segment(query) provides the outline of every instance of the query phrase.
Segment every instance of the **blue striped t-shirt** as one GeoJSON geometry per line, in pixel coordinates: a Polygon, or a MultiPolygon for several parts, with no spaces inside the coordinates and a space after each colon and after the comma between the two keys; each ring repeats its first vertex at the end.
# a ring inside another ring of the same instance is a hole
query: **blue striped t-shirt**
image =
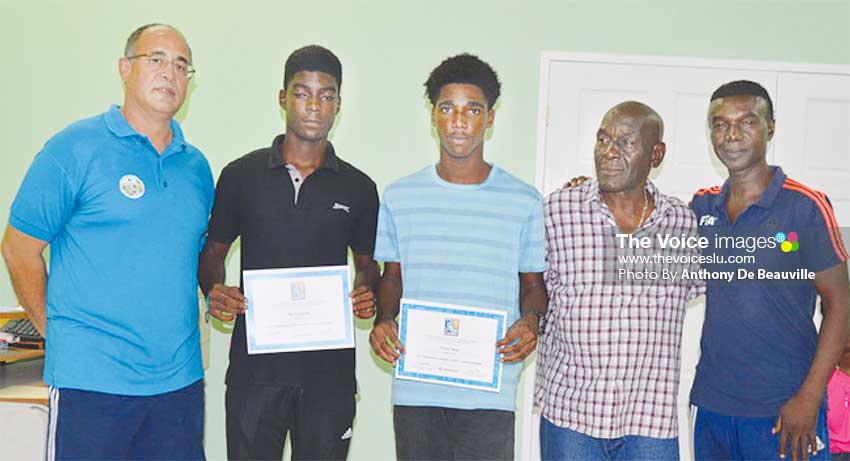
{"type": "MultiPolygon", "coordinates": [[[[378,261],[401,263],[404,298],[501,310],[508,312],[508,327],[519,318],[519,273],[543,272],[545,268],[545,245],[541,197],[536,189],[494,165],[486,180],[479,184],[454,184],[441,179],[433,165],[392,183],[385,191],[379,212],[375,256],[378,261]]],[[[500,393],[496,393],[435,384],[393,379],[393,404],[407,406],[433,406],[462,409],[492,409],[514,411],[516,388],[522,363],[515,363],[504,366],[500,393]]]]}

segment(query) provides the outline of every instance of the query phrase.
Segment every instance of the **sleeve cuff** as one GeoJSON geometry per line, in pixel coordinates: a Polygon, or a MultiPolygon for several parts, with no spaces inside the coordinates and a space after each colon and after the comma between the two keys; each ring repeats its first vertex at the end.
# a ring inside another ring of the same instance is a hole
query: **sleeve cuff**
{"type": "Polygon", "coordinates": [[[49,242],[54,238],[54,234],[38,227],[30,224],[14,215],[11,215],[9,219],[9,224],[19,231],[32,237],[44,241],[49,242]]]}

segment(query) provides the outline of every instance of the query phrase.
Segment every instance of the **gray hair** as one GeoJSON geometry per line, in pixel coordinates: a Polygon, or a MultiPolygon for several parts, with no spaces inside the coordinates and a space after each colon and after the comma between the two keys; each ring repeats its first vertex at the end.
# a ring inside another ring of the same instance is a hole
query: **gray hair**
{"type": "Polygon", "coordinates": [[[192,62],[192,52],[188,42],[181,32],[171,25],[159,23],[151,23],[142,26],[133,31],[128,38],[125,46],[124,55],[125,58],[130,58],[136,54],[135,46],[137,41],[144,32],[150,28],[161,27],[169,28],[178,34],[183,40],[186,45],[189,52],[189,61],[192,62]]]}

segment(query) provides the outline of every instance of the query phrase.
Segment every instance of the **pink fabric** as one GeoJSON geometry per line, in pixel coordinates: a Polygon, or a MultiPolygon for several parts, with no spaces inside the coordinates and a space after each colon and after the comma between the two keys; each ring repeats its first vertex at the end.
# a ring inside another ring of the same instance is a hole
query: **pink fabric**
{"type": "Polygon", "coordinates": [[[850,377],[843,373],[840,369],[836,368],[827,384],[828,414],[828,428],[830,440],[830,451],[833,453],[845,453],[850,452],[850,377]]]}

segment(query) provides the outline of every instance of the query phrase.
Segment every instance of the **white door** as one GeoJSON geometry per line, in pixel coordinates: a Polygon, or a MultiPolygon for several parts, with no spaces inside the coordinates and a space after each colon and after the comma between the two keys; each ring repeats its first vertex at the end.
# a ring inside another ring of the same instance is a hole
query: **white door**
{"type": "MultiPolygon", "coordinates": [[[[817,73],[779,72],[778,77],[778,96],[775,105],[776,131],[774,137],[774,162],[782,167],[788,176],[810,187],[825,193],[832,204],[845,248],[850,244],[850,234],[847,230],[850,223],[850,75],[817,73]]],[[[820,312],[816,310],[815,321],[819,327],[822,318],[820,312]]]]}
{"type": "Polygon", "coordinates": [[[811,74],[784,72],[778,74],[778,95],[775,109],[777,122],[774,144],[774,161],[781,166],[790,177],[825,193],[831,200],[839,226],[850,226],[850,75],[822,74],[811,74]]]}
{"type": "Polygon", "coordinates": [[[593,149],[596,131],[605,112],[617,103],[629,100],[643,102],[657,111],[664,121],[665,129],[664,138],[668,148],[666,159],[660,168],[654,171],[652,178],[665,193],[677,196],[687,202],[698,188],[721,184],[726,175],[725,169],[712,153],[708,137],[706,114],[711,93],[721,84],[736,79],[748,79],[760,83],[772,94],[776,94],[776,73],[771,71],[719,69],[679,65],[652,65],[591,62],[555,61],[549,65],[549,94],[545,101],[548,118],[546,122],[544,156],[538,159],[538,169],[543,177],[543,193],[547,194],[558,188],[568,179],[579,174],[593,176],[593,149]]]}

